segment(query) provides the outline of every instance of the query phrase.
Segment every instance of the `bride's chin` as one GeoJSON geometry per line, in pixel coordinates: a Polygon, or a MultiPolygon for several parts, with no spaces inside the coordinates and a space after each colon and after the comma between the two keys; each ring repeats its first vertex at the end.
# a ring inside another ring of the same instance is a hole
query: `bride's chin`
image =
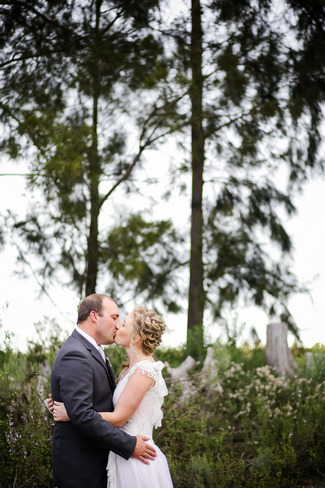
{"type": "Polygon", "coordinates": [[[118,345],[125,347],[126,347],[124,343],[123,344],[123,340],[119,340],[119,339],[117,336],[115,339],[115,344],[118,345]]]}

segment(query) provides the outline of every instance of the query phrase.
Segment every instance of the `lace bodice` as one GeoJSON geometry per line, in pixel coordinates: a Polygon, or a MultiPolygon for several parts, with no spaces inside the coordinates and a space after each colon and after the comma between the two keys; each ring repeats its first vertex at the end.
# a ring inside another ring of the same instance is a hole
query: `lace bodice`
{"type": "Polygon", "coordinates": [[[161,409],[164,397],[168,392],[165,381],[161,372],[164,366],[161,361],[153,362],[147,360],[143,360],[133,366],[128,372],[117,384],[113,398],[114,408],[130,377],[134,374],[137,369],[141,370],[142,374],[147,375],[155,381],[154,385],[146,393],[139,406],[127,422],[120,428],[124,431],[131,435],[145,435],[152,439],[153,427],[158,428],[161,424],[163,414],[161,409]]]}

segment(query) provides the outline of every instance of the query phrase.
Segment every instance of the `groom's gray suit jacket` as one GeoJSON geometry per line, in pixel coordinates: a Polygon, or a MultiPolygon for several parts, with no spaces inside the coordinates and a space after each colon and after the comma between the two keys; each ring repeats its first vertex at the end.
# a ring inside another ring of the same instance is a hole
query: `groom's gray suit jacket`
{"type": "Polygon", "coordinates": [[[53,365],[51,376],[51,391],[54,401],[64,401],[71,422],[55,422],[52,446],[52,455],[54,478],[55,485],[61,488],[106,488],[107,479],[106,474],[106,467],[109,449],[126,459],[132,455],[136,442],[136,437],[130,436],[103,420],[97,411],[113,411],[112,397],[115,386],[114,376],[111,367],[104,364],[102,357],[94,346],[75,330],[62,346],[57,355],[53,365]]]}

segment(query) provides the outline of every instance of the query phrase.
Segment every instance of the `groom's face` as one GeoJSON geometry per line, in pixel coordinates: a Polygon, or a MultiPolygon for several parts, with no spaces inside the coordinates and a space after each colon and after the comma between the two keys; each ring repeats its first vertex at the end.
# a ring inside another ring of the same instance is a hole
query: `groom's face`
{"type": "Polygon", "coordinates": [[[98,338],[97,343],[105,345],[113,343],[116,331],[116,326],[119,316],[119,310],[115,302],[108,298],[104,298],[102,302],[102,308],[100,314],[98,314],[97,327],[98,338]]]}

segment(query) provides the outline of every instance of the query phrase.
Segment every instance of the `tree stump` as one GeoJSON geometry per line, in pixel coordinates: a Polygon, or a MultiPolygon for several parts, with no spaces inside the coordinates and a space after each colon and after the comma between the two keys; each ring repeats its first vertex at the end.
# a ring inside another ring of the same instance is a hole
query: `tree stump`
{"type": "Polygon", "coordinates": [[[171,368],[168,362],[165,363],[169,374],[171,377],[171,382],[172,386],[178,385],[182,391],[182,394],[179,399],[181,403],[187,402],[190,397],[194,392],[192,382],[188,374],[188,371],[195,368],[195,366],[200,363],[196,361],[189,355],[177,368],[171,368]]]}
{"type": "Polygon", "coordinates": [[[267,364],[275,368],[280,376],[293,375],[297,367],[292,354],[287,343],[288,324],[284,322],[279,323],[271,323],[267,325],[267,339],[265,355],[267,364]]]}
{"type": "Polygon", "coordinates": [[[200,373],[200,387],[206,389],[210,390],[212,392],[217,391],[220,393],[224,392],[220,384],[217,380],[218,373],[217,362],[214,357],[214,351],[211,346],[207,348],[207,352],[203,367],[200,373]]]}

